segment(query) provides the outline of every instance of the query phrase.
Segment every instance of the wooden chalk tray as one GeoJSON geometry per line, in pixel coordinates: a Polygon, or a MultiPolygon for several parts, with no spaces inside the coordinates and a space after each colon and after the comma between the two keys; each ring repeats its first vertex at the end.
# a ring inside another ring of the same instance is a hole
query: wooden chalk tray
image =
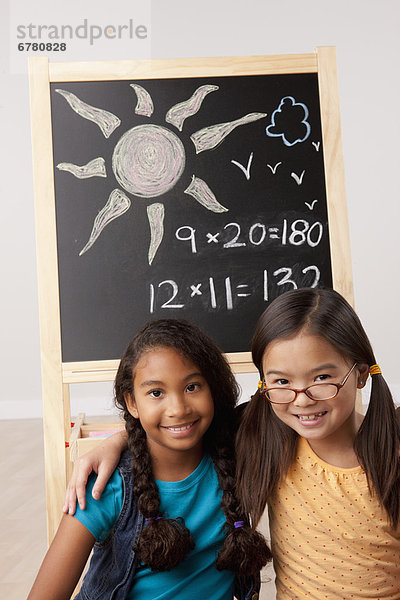
{"type": "Polygon", "coordinates": [[[90,422],[86,422],[86,418],[85,413],[79,413],[72,427],[69,446],[70,448],[70,460],[73,462],[81,456],[92,449],[107,437],[119,431],[124,430],[125,426],[125,422],[116,420],[110,421],[106,420],[90,422]]]}

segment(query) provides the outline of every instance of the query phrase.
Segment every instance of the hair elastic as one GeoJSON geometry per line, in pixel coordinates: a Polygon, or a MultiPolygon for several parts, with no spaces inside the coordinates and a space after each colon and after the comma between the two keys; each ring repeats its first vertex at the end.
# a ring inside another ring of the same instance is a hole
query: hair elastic
{"type": "Polygon", "coordinates": [[[159,520],[163,518],[164,517],[158,516],[160,517],[155,517],[145,518],[145,525],[148,525],[157,520],[159,520]]]}
{"type": "Polygon", "coordinates": [[[378,364],[374,364],[369,367],[369,372],[371,376],[378,374],[382,374],[382,372],[378,364]]]}
{"type": "Polygon", "coordinates": [[[237,521],[233,523],[235,528],[240,528],[244,526],[244,521],[237,521]]]}

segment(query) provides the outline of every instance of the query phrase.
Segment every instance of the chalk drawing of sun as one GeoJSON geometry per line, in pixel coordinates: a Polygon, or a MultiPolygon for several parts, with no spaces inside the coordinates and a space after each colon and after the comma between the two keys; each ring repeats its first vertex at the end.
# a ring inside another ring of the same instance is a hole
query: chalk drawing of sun
{"type": "MultiPolygon", "coordinates": [[[[104,206],[94,219],[93,227],[88,241],[79,253],[80,257],[93,246],[103,230],[111,221],[124,214],[131,206],[130,196],[149,200],[160,197],[174,187],[184,172],[186,159],[183,143],[175,132],[166,127],[149,123],[136,126],[124,133],[115,146],[112,158],[112,170],[120,187],[113,190],[104,206]]],[[[211,125],[197,131],[190,136],[197,154],[215,148],[237,127],[265,117],[266,113],[251,113],[233,121],[211,125]]],[[[63,96],[74,111],[80,116],[97,124],[106,139],[118,128],[121,122],[119,118],[111,112],[89,105],[70,92],[58,88],[56,92],[63,96]]],[[[166,122],[181,132],[185,120],[198,112],[207,94],[220,89],[214,85],[202,85],[196,89],[190,98],[171,107],[164,118],[166,122]]],[[[150,238],[147,262],[151,265],[164,236],[164,204],[160,202],[153,202],[147,205],[147,214],[150,230],[150,238]]],[[[208,210],[218,214],[229,210],[221,205],[205,181],[193,175],[190,184],[184,192],[190,195],[208,210]]],[[[70,163],[59,163],[56,168],[70,173],[80,179],[92,177],[107,177],[106,167],[104,158],[98,157],[81,166],[70,163]]],[[[152,99],[148,91],[138,84],[129,84],[136,94],[137,101],[135,114],[151,118],[154,108],[152,99]]]]}

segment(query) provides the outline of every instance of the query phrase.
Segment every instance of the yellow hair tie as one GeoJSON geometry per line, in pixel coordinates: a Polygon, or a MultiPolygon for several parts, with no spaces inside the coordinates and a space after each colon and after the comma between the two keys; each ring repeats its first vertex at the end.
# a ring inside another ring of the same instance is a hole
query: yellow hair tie
{"type": "Polygon", "coordinates": [[[259,380],[258,385],[258,389],[261,389],[263,384],[262,380],[259,380]]]}
{"type": "Polygon", "coordinates": [[[369,372],[371,376],[375,375],[376,374],[382,374],[382,372],[378,364],[374,364],[369,367],[369,372]]]}

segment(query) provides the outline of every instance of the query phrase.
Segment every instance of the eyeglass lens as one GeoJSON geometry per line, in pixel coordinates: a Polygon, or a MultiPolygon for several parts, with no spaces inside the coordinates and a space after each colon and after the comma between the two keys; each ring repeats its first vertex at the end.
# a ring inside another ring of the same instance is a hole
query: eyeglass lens
{"type": "MultiPolygon", "coordinates": [[[[307,388],[306,392],[309,397],[314,400],[327,400],[334,397],[337,393],[338,390],[335,384],[319,384],[317,385],[313,385],[307,388]]],[[[270,400],[275,403],[291,403],[295,398],[296,392],[293,390],[282,388],[272,388],[267,391],[267,394],[270,400]]]]}

